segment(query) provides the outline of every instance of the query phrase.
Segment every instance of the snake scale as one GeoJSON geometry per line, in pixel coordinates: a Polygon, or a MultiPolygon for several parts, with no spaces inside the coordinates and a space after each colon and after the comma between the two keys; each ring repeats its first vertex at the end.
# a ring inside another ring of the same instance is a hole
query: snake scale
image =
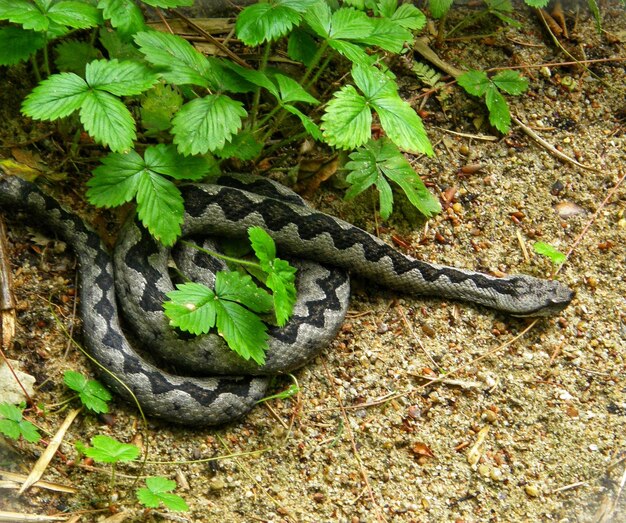
{"type": "MultiPolygon", "coordinates": [[[[298,263],[298,299],[293,318],[284,329],[270,328],[271,340],[266,364],[261,368],[234,355],[217,335],[204,335],[207,345],[184,338],[168,328],[161,306],[165,294],[173,287],[168,271],[169,250],[156,242],[134,218],[125,224],[112,257],[98,236],[84,221],[33,184],[12,176],[0,175],[0,210],[21,209],[64,238],[72,246],[79,263],[79,312],[83,321],[84,344],[91,355],[133,392],[147,414],[187,425],[218,425],[244,416],[264,395],[271,375],[296,369],[307,361],[332,340],[344,319],[350,293],[348,272],[404,293],[435,296],[481,304],[517,316],[538,316],[556,313],[570,303],[574,292],[559,282],[520,275],[498,278],[475,272],[429,263],[406,256],[370,234],[346,222],[309,208],[295,193],[262,179],[246,176],[225,177],[214,184],[193,184],[180,186],[185,202],[184,236],[206,235],[245,238],[249,226],[260,226],[272,235],[281,253],[303,261],[298,263]],[[142,355],[134,349],[120,323],[116,293],[125,310],[126,324],[133,337],[144,335],[142,355]],[[170,360],[184,375],[163,371],[145,358],[170,360]]],[[[101,377],[118,393],[128,398],[127,389],[105,372],[101,377]]],[[[220,269],[219,263],[206,258],[191,263],[192,268],[220,269]]]]}

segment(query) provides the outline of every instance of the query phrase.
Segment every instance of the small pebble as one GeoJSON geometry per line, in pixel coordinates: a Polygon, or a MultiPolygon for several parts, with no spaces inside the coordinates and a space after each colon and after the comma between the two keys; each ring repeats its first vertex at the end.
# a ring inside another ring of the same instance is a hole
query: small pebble
{"type": "Polygon", "coordinates": [[[218,478],[213,478],[209,483],[209,488],[214,491],[218,491],[223,489],[226,485],[224,481],[222,479],[218,478]]]}
{"type": "Polygon", "coordinates": [[[505,478],[501,470],[497,468],[491,468],[490,473],[490,478],[495,481],[501,481],[505,478]]]}
{"type": "Polygon", "coordinates": [[[482,419],[490,423],[494,423],[497,419],[497,413],[491,410],[487,409],[482,414],[482,419]]]}
{"type": "Polygon", "coordinates": [[[314,494],[313,495],[313,500],[317,503],[321,503],[324,501],[325,497],[325,496],[323,493],[319,492],[314,494]]]}
{"type": "Polygon", "coordinates": [[[529,484],[524,487],[525,489],[526,494],[531,497],[537,497],[540,495],[540,491],[538,487],[535,485],[529,484]]]}

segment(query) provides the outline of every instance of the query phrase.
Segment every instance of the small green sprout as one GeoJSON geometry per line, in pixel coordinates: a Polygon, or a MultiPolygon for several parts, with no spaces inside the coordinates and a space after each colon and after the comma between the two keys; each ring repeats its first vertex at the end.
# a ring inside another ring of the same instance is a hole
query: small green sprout
{"type": "Polygon", "coordinates": [[[559,265],[563,264],[566,260],[566,256],[551,245],[547,243],[543,242],[535,242],[533,245],[535,252],[541,255],[548,257],[554,265],[559,265]]]}
{"type": "Polygon", "coordinates": [[[17,440],[20,436],[27,441],[31,443],[35,443],[39,441],[41,437],[35,426],[30,422],[23,418],[23,407],[19,408],[3,401],[0,405],[0,433],[12,439],[17,440]]]}
{"type": "Polygon", "coordinates": [[[176,488],[176,482],[163,477],[158,476],[146,478],[146,487],[139,488],[136,492],[137,497],[140,503],[150,508],[158,508],[161,503],[171,510],[178,511],[188,511],[189,507],[183,498],[170,492],[176,488]]]}
{"type": "Polygon", "coordinates": [[[74,371],[66,371],[64,374],[64,383],[71,389],[79,393],[79,397],[84,406],[96,413],[107,413],[109,410],[107,403],[112,398],[110,393],[102,384],[95,380],[89,380],[79,373],[74,371]]]}

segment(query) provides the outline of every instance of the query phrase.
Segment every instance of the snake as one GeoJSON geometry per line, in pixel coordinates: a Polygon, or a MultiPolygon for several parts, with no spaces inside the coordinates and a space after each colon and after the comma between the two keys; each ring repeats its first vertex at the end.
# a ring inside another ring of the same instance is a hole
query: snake
{"type": "Polygon", "coordinates": [[[344,321],[350,295],[350,274],[405,294],[459,300],[485,306],[513,316],[549,316],[566,308],[575,293],[561,282],[524,275],[497,277],[474,271],[426,262],[402,253],[379,238],[343,220],[315,210],[291,190],[259,176],[228,174],[211,183],[180,184],[185,208],[182,238],[219,237],[245,240],[249,227],[260,226],[273,237],[280,254],[296,263],[298,296],[292,319],[282,328],[269,326],[270,341],[264,366],[246,360],[233,353],[218,334],[207,334],[194,339],[171,328],[162,308],[166,293],[175,287],[170,272],[171,258],[187,260],[192,272],[212,274],[223,268],[217,260],[201,255],[191,257],[182,249],[170,249],[155,240],[136,217],[126,220],[112,255],[98,234],[81,218],[33,183],[14,176],[0,174],[0,211],[20,210],[63,238],[72,248],[78,261],[78,311],[82,321],[83,344],[101,369],[101,377],[115,392],[127,399],[134,397],[147,415],[184,425],[197,426],[221,425],[241,418],[265,397],[271,377],[302,367],[332,341],[344,321]]]}

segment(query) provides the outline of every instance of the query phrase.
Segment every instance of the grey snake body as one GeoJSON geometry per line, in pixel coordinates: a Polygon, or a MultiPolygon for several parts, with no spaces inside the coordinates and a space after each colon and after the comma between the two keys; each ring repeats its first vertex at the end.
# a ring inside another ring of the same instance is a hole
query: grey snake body
{"type": "MultiPolygon", "coordinates": [[[[559,282],[522,275],[497,278],[485,274],[428,263],[404,255],[370,234],[346,222],[308,208],[297,195],[268,182],[246,176],[220,179],[218,184],[181,185],[186,213],[182,236],[206,235],[244,238],[250,226],[259,225],[272,235],[281,252],[298,259],[319,261],[322,265],[305,261],[299,262],[298,297],[293,320],[283,329],[272,328],[266,365],[259,367],[234,355],[217,335],[205,335],[207,346],[179,338],[168,326],[161,307],[165,293],[172,288],[167,265],[170,252],[153,239],[139,223],[131,219],[125,226],[114,255],[116,265],[98,235],[78,217],[34,185],[15,177],[0,175],[0,208],[21,208],[64,237],[74,250],[80,265],[79,310],[82,318],[85,346],[93,357],[132,391],[147,414],[190,425],[215,425],[231,421],[248,412],[264,395],[270,375],[289,371],[304,364],[334,337],[343,320],[349,297],[349,281],[346,270],[382,285],[410,294],[431,295],[482,304],[516,316],[549,315],[562,309],[572,300],[573,292],[559,282]],[[125,297],[126,316],[132,331],[147,336],[146,349],[198,376],[182,376],[164,372],[137,353],[122,330],[118,316],[116,292],[125,297]]],[[[115,391],[128,398],[128,391],[105,372],[102,376],[115,391]]]]}

